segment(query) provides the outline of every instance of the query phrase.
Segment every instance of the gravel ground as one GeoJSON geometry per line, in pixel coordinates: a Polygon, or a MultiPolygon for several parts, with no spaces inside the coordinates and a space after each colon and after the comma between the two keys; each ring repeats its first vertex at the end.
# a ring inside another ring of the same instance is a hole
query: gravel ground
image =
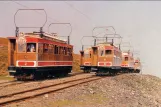
{"type": "Polygon", "coordinates": [[[122,74],[124,75],[120,75],[113,77],[107,77],[100,80],[95,81],[73,87],[54,93],[48,94],[28,100],[17,103],[14,103],[3,107],[161,107],[161,79],[157,77],[149,75],[133,74],[122,74]]]}
{"type": "MultiPolygon", "coordinates": [[[[40,81],[34,81],[36,82],[32,81],[34,82],[30,81],[32,82],[29,81],[28,83],[24,83],[11,86],[3,87],[0,87],[0,96],[12,93],[26,90],[31,89],[37,88],[40,87],[54,84],[63,82],[75,79],[77,79],[92,76],[90,75],[95,75],[93,74],[79,74],[81,75],[76,75],[63,78],[57,79],[46,80],[40,81]]],[[[0,85],[1,86],[1,83],[0,85]]]]}

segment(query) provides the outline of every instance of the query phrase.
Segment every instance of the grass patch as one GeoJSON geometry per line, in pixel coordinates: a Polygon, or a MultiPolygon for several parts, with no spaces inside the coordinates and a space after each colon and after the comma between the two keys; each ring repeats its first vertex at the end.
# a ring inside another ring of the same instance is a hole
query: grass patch
{"type": "Polygon", "coordinates": [[[85,104],[82,102],[71,100],[58,100],[58,101],[50,103],[49,105],[52,107],[64,107],[72,105],[73,106],[83,106],[85,104]]]}
{"type": "Polygon", "coordinates": [[[107,98],[105,97],[101,94],[90,94],[86,95],[82,95],[72,99],[58,100],[54,102],[50,102],[49,106],[50,105],[52,107],[62,107],[71,106],[78,107],[76,106],[82,107],[86,105],[92,105],[90,104],[94,105],[97,104],[101,104],[107,101],[107,98]]]}
{"type": "Polygon", "coordinates": [[[12,77],[4,76],[0,76],[0,80],[11,80],[9,81],[16,80],[12,77]]]}

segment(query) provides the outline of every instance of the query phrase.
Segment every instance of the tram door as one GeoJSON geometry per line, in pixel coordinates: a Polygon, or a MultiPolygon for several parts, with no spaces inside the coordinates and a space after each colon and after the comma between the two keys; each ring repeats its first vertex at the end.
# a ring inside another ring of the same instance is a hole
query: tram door
{"type": "Polygon", "coordinates": [[[97,47],[92,47],[93,51],[92,64],[92,66],[97,66],[98,58],[98,51],[97,47]]]}
{"type": "Polygon", "coordinates": [[[15,54],[16,52],[16,39],[10,39],[10,42],[9,40],[10,44],[9,54],[10,56],[10,66],[15,66],[16,64],[15,54]]]}

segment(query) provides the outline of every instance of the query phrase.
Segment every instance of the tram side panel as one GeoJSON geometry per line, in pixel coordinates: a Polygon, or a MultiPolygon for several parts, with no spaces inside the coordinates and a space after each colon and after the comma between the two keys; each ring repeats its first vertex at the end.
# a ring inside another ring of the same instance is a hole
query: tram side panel
{"type": "Polygon", "coordinates": [[[92,48],[92,53],[93,51],[92,55],[91,64],[92,64],[91,69],[92,72],[97,72],[98,68],[98,48],[99,47],[95,46],[93,47],[92,48]]]}
{"type": "MultiPolygon", "coordinates": [[[[71,46],[70,49],[68,46],[64,46],[56,44],[52,45],[54,44],[49,44],[45,43],[47,44],[43,44],[42,44],[44,48],[45,46],[46,45],[47,45],[48,48],[49,46],[49,50],[47,47],[48,50],[41,50],[44,52],[39,55],[38,66],[40,67],[44,66],[45,67],[55,67],[52,69],[55,69],[55,73],[58,69],[58,71],[62,69],[63,71],[63,69],[70,70],[68,69],[69,67],[71,71],[72,63],[72,59],[73,61],[72,54],[72,50],[71,46]]],[[[43,47],[42,49],[44,49],[43,47]]]]}
{"type": "Polygon", "coordinates": [[[16,71],[16,66],[15,68],[16,64],[16,38],[14,37],[8,37],[8,70],[10,75],[13,76],[14,76],[14,75],[16,71]]]}
{"type": "Polygon", "coordinates": [[[91,71],[92,57],[93,52],[92,52],[91,48],[87,48],[89,49],[85,49],[84,51],[80,51],[81,55],[81,60],[80,58],[81,61],[79,62],[81,62],[80,66],[81,70],[82,70],[86,73],[90,73],[91,71]]]}
{"type": "Polygon", "coordinates": [[[129,65],[130,71],[129,69],[130,73],[132,73],[134,72],[134,59],[133,54],[130,58],[129,65]]]}
{"type": "Polygon", "coordinates": [[[73,47],[70,45],[65,44],[61,44],[57,42],[54,42],[46,41],[46,43],[42,43],[38,45],[40,45],[38,51],[39,49],[38,63],[37,61],[38,65],[36,65],[40,68],[39,71],[40,71],[43,70],[41,71],[47,70],[44,72],[46,72],[51,75],[58,76],[56,75],[66,74],[70,73],[72,69],[72,63],[73,59],[72,55],[73,51],[73,47]]]}

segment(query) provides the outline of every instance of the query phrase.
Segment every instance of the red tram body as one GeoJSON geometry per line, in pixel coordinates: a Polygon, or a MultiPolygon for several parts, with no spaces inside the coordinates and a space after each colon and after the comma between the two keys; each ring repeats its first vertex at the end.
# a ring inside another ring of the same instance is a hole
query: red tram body
{"type": "Polygon", "coordinates": [[[27,78],[32,79],[37,78],[41,78],[51,76],[57,76],[62,74],[67,75],[70,71],[71,73],[73,57],[72,56],[73,50],[73,46],[66,43],[68,42],[65,41],[60,39],[55,36],[48,34],[44,33],[42,38],[41,35],[42,34],[29,33],[31,34],[27,33],[21,36],[17,37],[8,37],[9,40],[8,45],[8,59],[9,57],[8,63],[9,67],[8,68],[9,72],[14,75],[17,79],[27,78]],[[36,50],[32,51],[27,48],[32,46],[31,45],[35,47],[35,49],[36,50]]]}

